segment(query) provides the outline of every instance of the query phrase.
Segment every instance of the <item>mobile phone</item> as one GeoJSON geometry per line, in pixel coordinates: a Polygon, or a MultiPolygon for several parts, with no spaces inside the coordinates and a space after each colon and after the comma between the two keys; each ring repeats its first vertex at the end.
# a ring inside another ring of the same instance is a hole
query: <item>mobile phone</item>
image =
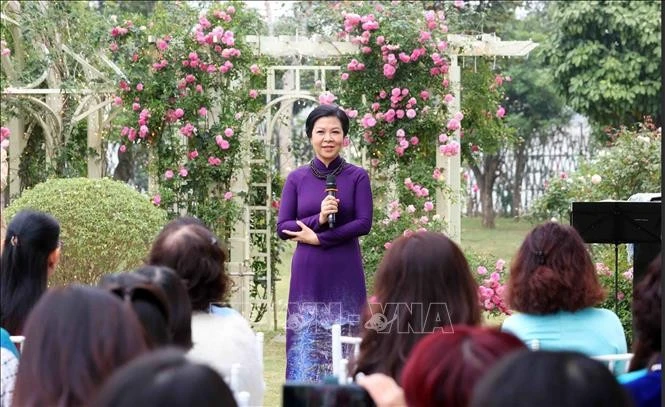
{"type": "Polygon", "coordinates": [[[334,407],[338,406],[351,407],[373,407],[376,405],[367,391],[360,386],[353,384],[344,385],[316,383],[292,382],[288,382],[283,385],[283,392],[282,407],[334,407]]]}

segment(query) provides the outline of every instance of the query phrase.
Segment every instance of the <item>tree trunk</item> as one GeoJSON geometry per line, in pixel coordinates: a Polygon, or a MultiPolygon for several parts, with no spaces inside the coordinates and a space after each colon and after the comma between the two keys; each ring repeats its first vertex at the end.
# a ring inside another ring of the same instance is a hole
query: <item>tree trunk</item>
{"type": "Polygon", "coordinates": [[[516,146],[514,150],[515,166],[512,188],[512,195],[511,216],[516,217],[520,216],[522,211],[522,203],[521,199],[522,195],[522,181],[523,181],[527,158],[526,151],[526,142],[522,142],[516,146]]]}
{"type": "Polygon", "coordinates": [[[496,214],[493,205],[492,193],[495,182],[498,176],[497,172],[500,167],[501,159],[497,153],[490,155],[484,155],[482,163],[483,168],[482,170],[475,164],[471,166],[478,183],[480,194],[482,213],[482,227],[491,229],[495,228],[495,220],[496,214]]]}

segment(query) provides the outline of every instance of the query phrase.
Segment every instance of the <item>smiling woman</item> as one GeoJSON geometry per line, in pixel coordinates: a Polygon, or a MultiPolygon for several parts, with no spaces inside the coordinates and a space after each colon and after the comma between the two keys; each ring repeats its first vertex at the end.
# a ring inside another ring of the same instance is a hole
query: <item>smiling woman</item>
{"type": "Polygon", "coordinates": [[[364,169],[348,163],[340,156],[349,128],[349,120],[344,111],[334,105],[320,105],[311,112],[306,121],[306,132],[316,156],[309,164],[296,169],[287,178],[283,190],[277,226],[277,232],[280,238],[298,242],[292,261],[292,270],[287,317],[287,356],[286,379],[315,382],[331,374],[331,325],[340,324],[345,332],[356,330],[366,293],[362,261],[358,237],[369,233],[372,221],[372,198],[369,177],[364,169]],[[326,179],[335,179],[336,197],[327,193],[326,179]],[[336,215],[333,226],[328,220],[331,214],[336,215]]]}

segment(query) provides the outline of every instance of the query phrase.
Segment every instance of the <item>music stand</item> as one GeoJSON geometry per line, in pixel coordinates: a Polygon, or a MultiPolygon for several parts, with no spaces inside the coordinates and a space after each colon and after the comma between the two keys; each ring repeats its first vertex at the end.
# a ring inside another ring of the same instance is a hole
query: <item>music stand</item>
{"type": "Polygon", "coordinates": [[[570,222],[586,243],[607,243],[614,244],[615,250],[615,274],[614,279],[615,291],[614,295],[615,311],[617,311],[618,275],[618,245],[622,243],[661,243],[661,202],[653,202],[601,201],[599,202],[573,202],[570,217],[570,222]]]}

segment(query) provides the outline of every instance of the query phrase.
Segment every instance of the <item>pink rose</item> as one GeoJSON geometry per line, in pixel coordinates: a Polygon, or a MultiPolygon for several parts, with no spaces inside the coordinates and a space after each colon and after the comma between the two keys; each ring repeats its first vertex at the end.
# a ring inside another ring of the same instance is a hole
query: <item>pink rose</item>
{"type": "Polygon", "coordinates": [[[256,99],[258,95],[258,91],[254,89],[253,89],[249,91],[249,97],[253,99],[256,99]]]}
{"type": "Polygon", "coordinates": [[[224,194],[224,198],[225,200],[229,200],[233,198],[233,193],[229,191],[224,194]]]}
{"type": "Polygon", "coordinates": [[[384,64],[383,69],[383,73],[385,77],[392,80],[396,72],[396,68],[389,64],[384,64]]]}
{"type": "Polygon", "coordinates": [[[180,167],[179,171],[179,175],[184,178],[188,176],[188,170],[184,167],[180,167]]]}
{"type": "Polygon", "coordinates": [[[233,129],[229,128],[226,128],[224,131],[225,136],[230,138],[231,137],[232,137],[234,133],[233,129]]]}

